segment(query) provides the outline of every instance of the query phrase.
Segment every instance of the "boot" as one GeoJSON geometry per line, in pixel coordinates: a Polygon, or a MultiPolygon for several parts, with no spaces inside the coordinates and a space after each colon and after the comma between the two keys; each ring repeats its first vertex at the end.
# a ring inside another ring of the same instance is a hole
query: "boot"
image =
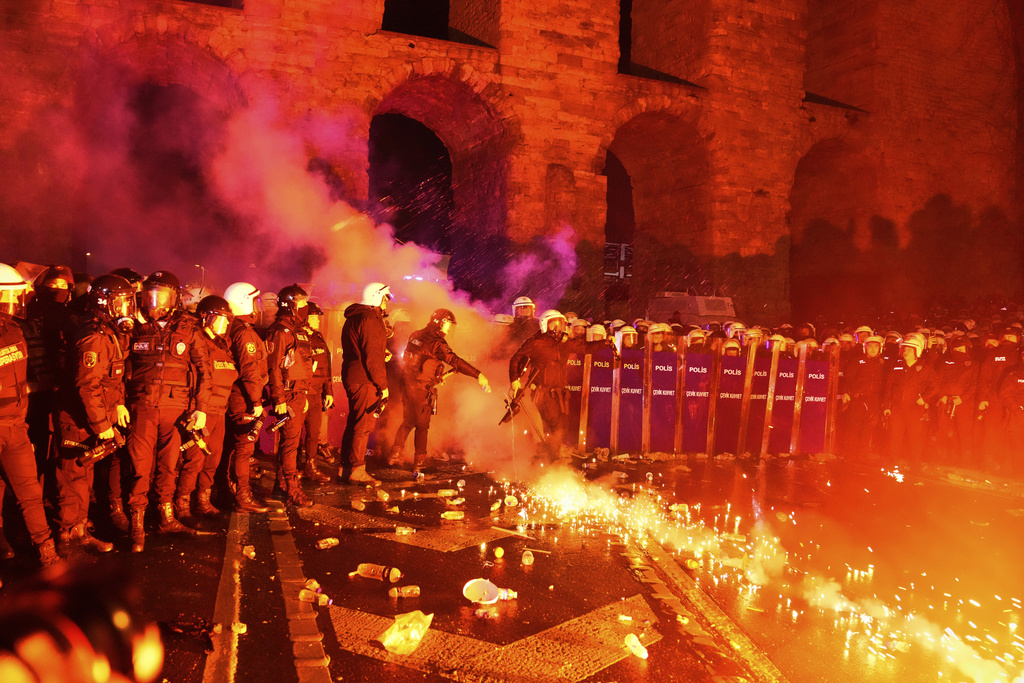
{"type": "Polygon", "coordinates": [[[293,476],[288,482],[288,490],[287,494],[286,505],[290,505],[296,507],[307,508],[313,505],[312,501],[308,498],[302,490],[300,485],[298,476],[293,476]]]}
{"type": "Polygon", "coordinates": [[[96,538],[92,534],[87,521],[82,521],[75,525],[70,531],[70,533],[80,547],[85,550],[104,553],[111,552],[114,548],[113,544],[96,538]]]}
{"type": "Polygon", "coordinates": [[[49,567],[62,562],[57,552],[54,541],[50,538],[37,546],[38,548],[40,565],[43,567],[49,567]]]}
{"type": "Polygon", "coordinates": [[[387,466],[392,468],[400,466],[404,461],[405,458],[404,453],[404,449],[400,446],[395,446],[392,450],[388,457],[386,462],[387,466]]]}
{"type": "Polygon", "coordinates": [[[318,484],[328,483],[330,481],[330,477],[319,470],[313,458],[311,456],[307,461],[302,474],[309,480],[318,484]]]}
{"type": "Polygon", "coordinates": [[[112,523],[120,532],[127,532],[130,526],[128,517],[125,513],[122,500],[118,499],[110,499],[109,515],[112,523]]]}
{"type": "Polygon", "coordinates": [[[173,503],[159,503],[158,508],[160,519],[158,528],[161,533],[193,533],[193,530],[183,524],[175,517],[173,503]]]}
{"type": "Polygon", "coordinates": [[[336,464],[337,460],[331,448],[326,444],[318,444],[317,451],[328,464],[336,464]]]}
{"type": "Polygon", "coordinates": [[[12,559],[15,555],[14,549],[9,544],[3,533],[2,525],[0,527],[0,559],[12,559]]]}
{"type": "Polygon", "coordinates": [[[220,510],[211,503],[211,490],[209,489],[198,491],[196,512],[201,515],[213,517],[220,515],[220,510]]]}
{"type": "Polygon", "coordinates": [[[190,496],[179,496],[174,499],[173,505],[174,517],[184,523],[187,521],[191,521],[190,496]]]}
{"type": "Polygon", "coordinates": [[[244,488],[240,487],[235,496],[235,507],[238,512],[255,513],[263,513],[268,512],[269,508],[256,500],[252,495],[251,491],[248,487],[244,488]]]}
{"type": "Polygon", "coordinates": [[[145,509],[131,510],[130,526],[132,545],[132,553],[140,553],[144,551],[145,536],[144,523],[145,509]]]}
{"type": "Polygon", "coordinates": [[[353,467],[347,479],[347,483],[359,485],[371,485],[376,486],[380,484],[380,481],[369,475],[366,471],[365,465],[362,465],[353,467]]]}

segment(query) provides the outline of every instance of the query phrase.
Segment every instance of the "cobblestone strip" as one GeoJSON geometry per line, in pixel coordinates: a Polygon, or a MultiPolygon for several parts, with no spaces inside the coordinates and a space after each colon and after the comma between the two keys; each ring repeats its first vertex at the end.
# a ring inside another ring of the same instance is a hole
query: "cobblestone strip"
{"type": "MultiPolygon", "coordinates": [[[[642,571],[645,583],[653,584],[654,596],[679,615],[687,630],[694,637],[694,646],[723,650],[718,643],[726,643],[725,654],[739,659],[758,683],[787,683],[785,676],[716,603],[706,595],[678,564],[669,552],[654,542],[649,542],[643,551],[655,566],[668,580],[664,584],[659,576],[641,566],[634,567],[642,571]],[[675,594],[681,594],[695,612],[699,614],[710,629],[711,635],[701,627],[675,594]],[[670,592],[669,587],[676,589],[670,592]]],[[[634,547],[631,553],[622,553],[627,557],[637,557],[634,547]]]]}
{"type": "Polygon", "coordinates": [[[284,509],[273,509],[268,514],[270,532],[283,596],[297,674],[300,683],[330,683],[331,679],[328,667],[330,659],[325,653],[322,643],[323,636],[316,623],[317,614],[312,603],[301,600],[298,595],[305,586],[306,578],[303,574],[301,561],[295,544],[287,514],[284,509]]]}

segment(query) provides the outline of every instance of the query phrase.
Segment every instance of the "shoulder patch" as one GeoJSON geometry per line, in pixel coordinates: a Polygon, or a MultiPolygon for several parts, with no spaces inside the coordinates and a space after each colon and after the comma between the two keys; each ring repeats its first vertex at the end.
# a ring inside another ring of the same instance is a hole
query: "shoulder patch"
{"type": "Polygon", "coordinates": [[[245,346],[245,350],[247,354],[251,356],[256,354],[256,344],[253,342],[248,342],[245,346]]]}
{"type": "Polygon", "coordinates": [[[88,368],[92,368],[96,366],[98,361],[98,353],[91,351],[87,351],[83,353],[82,362],[83,365],[88,368]]]}
{"type": "Polygon", "coordinates": [[[175,353],[180,356],[184,354],[187,348],[185,342],[179,341],[175,347],[175,353]]]}

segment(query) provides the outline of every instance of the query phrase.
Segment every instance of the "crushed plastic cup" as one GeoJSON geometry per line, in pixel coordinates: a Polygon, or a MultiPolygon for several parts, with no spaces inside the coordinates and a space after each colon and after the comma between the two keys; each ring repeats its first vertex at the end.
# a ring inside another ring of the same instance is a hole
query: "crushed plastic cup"
{"type": "Polygon", "coordinates": [[[409,655],[417,649],[430,625],[434,614],[425,615],[421,611],[417,610],[409,613],[397,615],[394,624],[385,631],[379,638],[380,642],[388,652],[401,655],[409,655]]]}
{"type": "Polygon", "coordinates": [[[316,601],[318,606],[328,606],[334,603],[332,599],[322,592],[317,594],[317,599],[316,601]]]}
{"type": "Polygon", "coordinates": [[[299,600],[305,602],[316,602],[317,598],[317,592],[306,588],[301,588],[298,594],[299,600]]]}
{"type": "Polygon", "coordinates": [[[389,596],[393,598],[404,598],[417,597],[421,595],[421,588],[417,585],[407,585],[409,586],[394,587],[389,590],[389,596]]]}
{"type": "Polygon", "coordinates": [[[332,547],[338,546],[340,542],[338,538],[332,537],[327,537],[317,541],[316,546],[318,549],[323,550],[332,547]]]}
{"type": "Polygon", "coordinates": [[[305,588],[317,592],[321,591],[321,587],[317,580],[310,578],[305,583],[305,588]]]}
{"type": "Polygon", "coordinates": [[[648,659],[648,651],[640,642],[638,637],[635,634],[631,633],[625,637],[625,644],[634,656],[644,659],[648,659]]]}
{"type": "Polygon", "coordinates": [[[378,489],[376,495],[379,500],[386,503],[390,500],[390,494],[386,491],[382,489],[378,489]]]}
{"type": "Polygon", "coordinates": [[[351,501],[351,506],[354,510],[359,511],[364,511],[366,508],[366,503],[362,500],[357,499],[351,501]]]}
{"type": "Polygon", "coordinates": [[[510,589],[501,589],[487,579],[480,578],[469,581],[465,585],[463,591],[464,596],[471,602],[485,605],[494,603],[500,600],[511,600],[517,598],[517,593],[510,589]]]}
{"type": "Polygon", "coordinates": [[[461,505],[465,502],[465,498],[459,497],[457,498],[448,498],[444,501],[451,506],[456,506],[461,505]]]}
{"type": "Polygon", "coordinates": [[[250,545],[245,545],[242,550],[243,554],[250,559],[255,559],[255,551],[254,546],[250,545]]]}
{"type": "Polygon", "coordinates": [[[531,550],[524,550],[523,554],[521,559],[524,566],[531,566],[534,562],[534,556],[531,550]]]}
{"type": "Polygon", "coordinates": [[[464,489],[466,485],[466,481],[464,479],[460,479],[457,483],[457,488],[460,490],[464,489]]]}

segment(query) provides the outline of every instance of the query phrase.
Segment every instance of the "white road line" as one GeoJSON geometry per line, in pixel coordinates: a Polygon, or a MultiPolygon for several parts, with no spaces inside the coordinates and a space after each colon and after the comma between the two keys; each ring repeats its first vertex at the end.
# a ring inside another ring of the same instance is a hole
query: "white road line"
{"type": "Polygon", "coordinates": [[[243,556],[241,543],[248,531],[248,515],[240,515],[233,512],[230,519],[223,563],[214,606],[213,622],[221,627],[219,632],[212,634],[213,652],[207,656],[203,675],[203,683],[233,683],[237,668],[238,642],[238,634],[232,626],[239,621],[240,611],[240,567],[243,556]]]}

